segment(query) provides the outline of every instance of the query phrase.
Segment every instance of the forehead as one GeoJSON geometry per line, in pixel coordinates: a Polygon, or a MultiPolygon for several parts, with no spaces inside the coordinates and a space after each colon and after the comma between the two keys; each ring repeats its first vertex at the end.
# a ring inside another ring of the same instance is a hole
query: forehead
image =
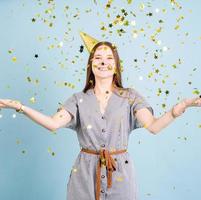
{"type": "Polygon", "coordinates": [[[108,54],[113,55],[112,51],[110,47],[105,45],[100,45],[96,50],[94,54],[94,55],[101,54],[108,54]]]}

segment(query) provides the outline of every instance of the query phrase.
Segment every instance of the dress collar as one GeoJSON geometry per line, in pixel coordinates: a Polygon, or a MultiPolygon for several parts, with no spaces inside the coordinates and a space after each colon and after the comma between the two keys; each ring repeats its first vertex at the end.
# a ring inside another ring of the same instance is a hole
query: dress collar
{"type": "MultiPolygon", "coordinates": [[[[115,86],[113,91],[114,93],[115,94],[119,96],[126,97],[128,94],[129,89],[128,91],[129,88],[120,88],[115,86]]],[[[91,88],[87,90],[86,93],[90,95],[92,95],[94,93],[93,88],[91,88]]]]}

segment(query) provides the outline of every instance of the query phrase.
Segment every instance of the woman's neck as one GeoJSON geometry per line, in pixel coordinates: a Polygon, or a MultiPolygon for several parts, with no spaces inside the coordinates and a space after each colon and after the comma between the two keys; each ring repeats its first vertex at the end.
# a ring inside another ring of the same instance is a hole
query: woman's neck
{"type": "Polygon", "coordinates": [[[108,87],[108,85],[104,87],[105,86],[101,86],[95,85],[94,90],[96,94],[101,94],[99,95],[104,94],[107,92],[108,93],[109,91],[109,93],[113,92],[114,89],[112,85],[108,87]]]}

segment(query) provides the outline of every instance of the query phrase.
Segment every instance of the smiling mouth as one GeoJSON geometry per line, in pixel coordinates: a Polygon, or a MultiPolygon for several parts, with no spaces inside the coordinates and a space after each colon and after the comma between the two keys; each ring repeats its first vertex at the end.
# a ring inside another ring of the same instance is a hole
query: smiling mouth
{"type": "Polygon", "coordinates": [[[98,67],[98,70],[103,71],[108,71],[108,68],[106,67],[98,67]]]}

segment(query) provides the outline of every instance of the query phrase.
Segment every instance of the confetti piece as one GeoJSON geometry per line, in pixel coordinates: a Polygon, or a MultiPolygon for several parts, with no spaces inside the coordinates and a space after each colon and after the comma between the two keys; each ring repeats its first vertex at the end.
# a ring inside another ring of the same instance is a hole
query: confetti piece
{"type": "Polygon", "coordinates": [[[151,196],[151,193],[148,193],[145,195],[150,196],[151,196]]]}
{"type": "Polygon", "coordinates": [[[196,89],[195,90],[194,89],[192,93],[198,95],[200,94],[200,91],[196,89]]]}
{"type": "Polygon", "coordinates": [[[32,97],[28,100],[32,103],[35,103],[36,101],[35,97],[32,97]]]}
{"type": "Polygon", "coordinates": [[[15,62],[17,61],[17,58],[16,57],[12,57],[12,61],[15,62]]]}
{"type": "Polygon", "coordinates": [[[73,168],[73,170],[72,171],[76,173],[77,172],[77,168],[73,168]]]}
{"type": "Polygon", "coordinates": [[[140,3],[139,8],[140,10],[144,10],[145,6],[143,3],[140,3]]]}
{"type": "Polygon", "coordinates": [[[116,180],[120,182],[123,181],[123,177],[116,177],[116,180]]]}
{"type": "Polygon", "coordinates": [[[132,2],[132,0],[127,0],[128,4],[131,4],[132,2]]]}
{"type": "Polygon", "coordinates": [[[143,76],[139,76],[139,80],[143,80],[143,76]]]}
{"type": "Polygon", "coordinates": [[[55,156],[55,152],[52,151],[51,147],[48,147],[48,153],[49,153],[53,156],[55,156]]]}
{"type": "Polygon", "coordinates": [[[43,65],[42,68],[42,70],[46,70],[47,68],[47,67],[43,65]]]}
{"type": "Polygon", "coordinates": [[[8,52],[10,54],[12,54],[14,50],[13,49],[9,49],[8,52]]]}
{"type": "Polygon", "coordinates": [[[21,140],[20,139],[16,139],[16,144],[21,144],[21,140]]]}
{"type": "Polygon", "coordinates": [[[25,154],[26,152],[26,150],[22,150],[21,153],[25,154]]]}
{"type": "Polygon", "coordinates": [[[169,49],[165,46],[164,45],[163,50],[164,52],[168,50],[169,49]]]}
{"type": "Polygon", "coordinates": [[[180,27],[181,26],[177,24],[174,28],[176,30],[178,30],[180,27]]]}
{"type": "Polygon", "coordinates": [[[178,136],[177,139],[179,139],[187,141],[187,137],[183,136],[183,137],[178,136]]]}
{"type": "Polygon", "coordinates": [[[136,26],[136,21],[134,19],[132,22],[131,20],[131,25],[134,26],[136,26]]]}
{"type": "Polygon", "coordinates": [[[93,126],[89,124],[88,126],[87,124],[87,129],[91,129],[92,127],[93,126]]]}
{"type": "Polygon", "coordinates": [[[48,147],[48,153],[51,153],[52,152],[51,147],[48,147]]]}
{"type": "Polygon", "coordinates": [[[157,8],[155,10],[156,13],[159,13],[160,10],[157,8]]]}

